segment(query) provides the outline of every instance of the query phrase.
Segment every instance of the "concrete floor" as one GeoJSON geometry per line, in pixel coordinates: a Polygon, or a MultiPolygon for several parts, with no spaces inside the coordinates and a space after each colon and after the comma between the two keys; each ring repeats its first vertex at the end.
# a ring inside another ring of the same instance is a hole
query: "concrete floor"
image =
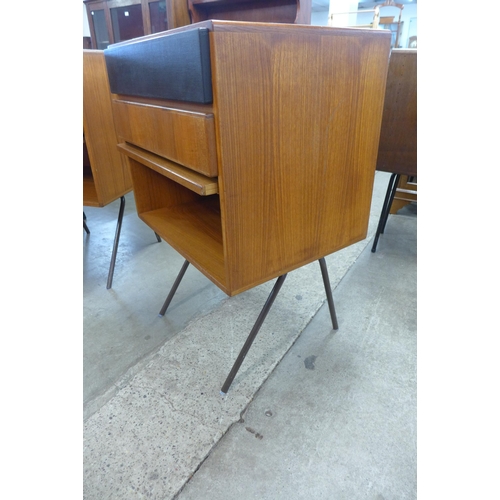
{"type": "Polygon", "coordinates": [[[316,262],[290,274],[228,394],[223,398],[218,392],[271,288],[272,282],[230,299],[190,266],[165,318],[157,315],[184,260],[164,242],[157,243],[154,233],[137,218],[132,195],[128,195],[112,290],[106,290],[106,280],[119,203],[100,209],[85,208],[91,236],[84,235],[84,498],[89,500],[150,498],[167,499],[358,499],[415,499],[416,491],[416,207],[412,205],[390,218],[374,255],[370,249],[389,175],[376,173],[368,239],[326,258],[339,322],[339,331],[332,330],[319,267],[316,262]]]}

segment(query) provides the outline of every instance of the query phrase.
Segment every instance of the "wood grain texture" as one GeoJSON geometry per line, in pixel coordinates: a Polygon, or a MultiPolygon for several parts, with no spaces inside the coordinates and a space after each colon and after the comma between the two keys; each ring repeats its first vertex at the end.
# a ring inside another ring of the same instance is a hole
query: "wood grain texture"
{"type": "Polygon", "coordinates": [[[118,144],[118,149],[129,157],[138,160],[148,167],[152,169],[201,196],[206,196],[218,193],[218,189],[217,178],[209,178],[173,162],[144,150],[125,143],[118,144]]]}
{"type": "Polygon", "coordinates": [[[390,214],[395,214],[402,208],[411,203],[417,202],[417,186],[416,177],[410,177],[406,175],[401,175],[396,191],[394,199],[390,210],[390,214]]]}
{"type": "Polygon", "coordinates": [[[275,25],[247,25],[231,26],[214,21],[214,31],[211,35],[213,84],[219,159],[219,187],[226,254],[226,271],[231,291],[237,293],[322,257],[366,237],[379,136],[390,43],[389,33],[275,25]]]}
{"type": "Polygon", "coordinates": [[[219,203],[218,196],[200,198],[195,201],[141,214],[141,219],[159,234],[168,234],[168,243],[196,267],[227,294],[231,294],[225,274],[225,266],[219,203]]]}
{"type": "Polygon", "coordinates": [[[311,20],[311,0],[188,0],[188,7],[192,23],[196,23],[210,19],[253,22],[297,23],[304,24],[310,24],[311,20]]]}
{"type": "Polygon", "coordinates": [[[128,157],[129,164],[134,186],[134,195],[138,216],[159,235],[225,292],[230,294],[225,273],[224,255],[219,197],[215,195],[209,196],[198,196],[192,191],[181,186],[176,182],[146,165],[144,160],[138,161],[128,157]]]}
{"type": "Polygon", "coordinates": [[[377,165],[377,170],[413,176],[417,176],[417,49],[393,49],[391,54],[388,73],[377,165]]]}
{"type": "MultiPolygon", "coordinates": [[[[219,195],[201,197],[169,178],[148,162],[146,153],[129,158],[139,216],[170,244],[229,295],[234,295],[366,238],[378,147],[390,48],[390,33],[385,31],[345,29],[290,24],[250,23],[212,20],[210,24],[211,65],[214,100],[212,108],[217,154],[219,195]]],[[[141,101],[152,117],[157,114],[158,101],[141,101]]],[[[116,113],[121,131],[128,114],[116,113]]],[[[135,116],[132,127],[140,127],[145,121],[135,116]]],[[[183,102],[168,104],[179,110],[187,109],[183,102]]],[[[161,128],[165,115],[161,115],[156,126],[161,128]]],[[[191,137],[184,126],[178,133],[191,137]]]]}
{"type": "Polygon", "coordinates": [[[191,23],[190,17],[188,9],[187,0],[167,0],[166,4],[167,10],[167,17],[168,29],[172,29],[188,25],[191,23]]]}
{"type": "Polygon", "coordinates": [[[92,177],[84,176],[83,202],[84,206],[104,206],[124,195],[132,189],[132,181],[124,159],[117,149],[117,139],[105,62],[103,52],[95,50],[83,50],[83,129],[88,157],[86,163],[90,163],[92,177]],[[89,185],[93,182],[93,187],[89,185]]]}
{"type": "Polygon", "coordinates": [[[117,134],[124,140],[190,168],[209,177],[217,176],[217,166],[216,149],[213,114],[159,106],[148,105],[118,99],[114,99],[113,105],[117,126],[117,134]]]}

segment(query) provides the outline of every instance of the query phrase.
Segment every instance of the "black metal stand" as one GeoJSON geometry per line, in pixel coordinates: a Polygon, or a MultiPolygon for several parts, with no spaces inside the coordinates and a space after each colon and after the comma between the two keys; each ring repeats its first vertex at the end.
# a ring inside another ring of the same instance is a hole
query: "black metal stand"
{"type": "MultiPolygon", "coordinates": [[[[117,252],[120,236],[124,212],[125,204],[125,197],[121,195],[120,200],[120,205],[118,217],[113,248],[109,271],[108,274],[107,289],[111,289],[112,285],[113,278],[117,252]]],[[[83,211],[83,227],[87,234],[91,234],[89,230],[86,223],[86,215],[83,211]]],[[[162,242],[160,236],[155,232],[154,233],[158,242],[162,242]]]]}
{"type": "Polygon", "coordinates": [[[186,259],[172,287],[170,292],[161,309],[158,316],[164,316],[165,313],[170,304],[171,301],[189,265],[189,263],[186,259]]]}
{"type": "Polygon", "coordinates": [[[390,211],[395,195],[400,178],[400,174],[393,173],[390,178],[379,222],[371,251],[375,253],[378,242],[379,236],[384,233],[385,228],[390,211]]]}
{"type": "Polygon", "coordinates": [[[287,274],[284,274],[278,278],[261,312],[236,360],[221,389],[221,393],[226,394],[234,378],[238,371],[250,348],[268,313],[282,286],[287,274]]]}
{"type": "Polygon", "coordinates": [[[320,258],[319,262],[322,274],[325,290],[327,297],[332,324],[334,330],[338,330],[338,324],[335,310],[331,288],[329,278],[328,272],[325,260],[324,258],[320,258]]]}
{"type": "Polygon", "coordinates": [[[123,217],[125,205],[125,197],[121,195],[120,201],[120,205],[114,242],[111,260],[107,283],[107,289],[111,289],[113,277],[115,264],[117,251],[120,235],[123,217]]]}
{"type": "MultiPolygon", "coordinates": [[[[287,274],[279,276],[265,304],[239,354],[221,389],[221,394],[226,394],[230,387],[260,329],[278,294],[285,280],[287,274]]],[[[329,308],[332,324],[334,330],[338,330],[338,324],[333,299],[326,262],[324,258],[320,258],[319,261],[329,308]]],[[[190,263],[186,259],[160,311],[159,316],[164,315],[190,263]]]]}
{"type": "Polygon", "coordinates": [[[90,234],[89,228],[88,227],[86,223],[86,216],[84,211],[83,213],[83,227],[86,233],[89,234],[90,234]]]}

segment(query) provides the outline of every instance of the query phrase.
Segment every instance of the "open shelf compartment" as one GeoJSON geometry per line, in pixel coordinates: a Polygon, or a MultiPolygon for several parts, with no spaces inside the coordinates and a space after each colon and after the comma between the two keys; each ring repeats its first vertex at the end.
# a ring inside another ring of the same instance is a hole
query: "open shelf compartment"
{"type": "Polygon", "coordinates": [[[202,196],[155,170],[143,162],[129,157],[130,169],[134,185],[134,193],[138,216],[161,237],[225,292],[228,293],[228,286],[226,277],[220,203],[218,194],[202,196]]]}

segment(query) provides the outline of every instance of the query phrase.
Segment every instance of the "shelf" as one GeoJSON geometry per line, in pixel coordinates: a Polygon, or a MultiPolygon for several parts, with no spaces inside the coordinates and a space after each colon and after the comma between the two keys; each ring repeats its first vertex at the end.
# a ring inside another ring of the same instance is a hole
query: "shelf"
{"type": "Polygon", "coordinates": [[[191,202],[141,213],[139,217],[168,243],[217,285],[227,293],[227,286],[225,272],[219,197],[215,195],[208,197],[203,197],[191,202]]]}
{"type": "Polygon", "coordinates": [[[101,205],[99,202],[94,180],[92,175],[83,175],[83,206],[89,206],[100,207],[101,205]]]}
{"type": "Polygon", "coordinates": [[[218,193],[218,185],[217,178],[210,178],[197,173],[189,169],[137,147],[126,143],[122,143],[117,145],[120,151],[125,153],[131,158],[141,162],[157,172],[201,196],[206,196],[218,193]]]}

